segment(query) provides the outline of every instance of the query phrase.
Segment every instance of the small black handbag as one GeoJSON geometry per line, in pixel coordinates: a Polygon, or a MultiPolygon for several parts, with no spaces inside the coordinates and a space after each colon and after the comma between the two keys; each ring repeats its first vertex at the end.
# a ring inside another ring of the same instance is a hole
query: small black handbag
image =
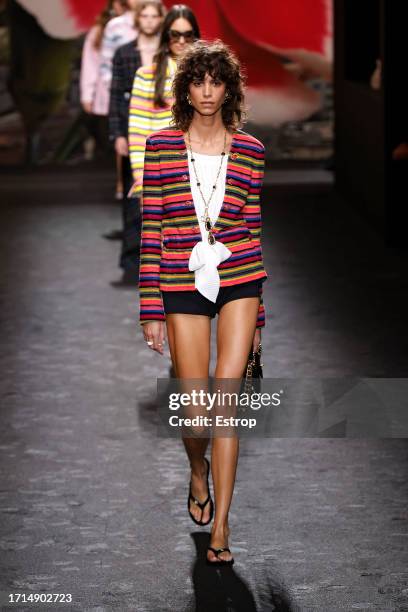
{"type": "Polygon", "coordinates": [[[247,391],[250,391],[253,386],[253,379],[263,378],[263,365],[261,362],[262,346],[260,342],[258,349],[254,352],[251,348],[248,358],[247,364],[243,375],[244,381],[244,386],[247,391]]]}
{"type": "Polygon", "coordinates": [[[251,348],[248,358],[248,360],[245,372],[245,379],[256,378],[263,378],[263,372],[262,368],[263,364],[261,362],[262,347],[261,343],[260,343],[257,351],[254,352],[251,348]]]}

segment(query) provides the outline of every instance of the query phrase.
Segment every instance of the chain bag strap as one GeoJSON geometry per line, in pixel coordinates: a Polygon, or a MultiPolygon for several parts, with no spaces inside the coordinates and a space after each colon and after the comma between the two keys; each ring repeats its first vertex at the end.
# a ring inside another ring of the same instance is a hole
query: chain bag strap
{"type": "Polygon", "coordinates": [[[257,351],[250,350],[247,363],[245,370],[243,374],[244,382],[244,392],[248,393],[252,391],[253,387],[253,379],[258,379],[263,378],[263,363],[261,363],[262,348],[262,344],[260,343],[257,351]]]}

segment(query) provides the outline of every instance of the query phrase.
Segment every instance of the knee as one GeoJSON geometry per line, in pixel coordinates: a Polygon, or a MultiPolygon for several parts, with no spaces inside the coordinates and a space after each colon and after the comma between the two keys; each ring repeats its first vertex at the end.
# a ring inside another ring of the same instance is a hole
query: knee
{"type": "Polygon", "coordinates": [[[228,369],[216,369],[214,376],[215,378],[226,379],[238,379],[243,377],[243,368],[242,370],[228,369]]]}
{"type": "Polygon", "coordinates": [[[221,358],[217,360],[217,362],[214,376],[217,378],[239,378],[243,377],[246,364],[246,361],[242,361],[242,359],[234,360],[232,359],[227,361],[221,358]]]}
{"type": "Polygon", "coordinates": [[[208,426],[202,425],[193,425],[189,426],[183,425],[182,434],[183,438],[200,438],[209,437],[209,430],[208,426]]]}

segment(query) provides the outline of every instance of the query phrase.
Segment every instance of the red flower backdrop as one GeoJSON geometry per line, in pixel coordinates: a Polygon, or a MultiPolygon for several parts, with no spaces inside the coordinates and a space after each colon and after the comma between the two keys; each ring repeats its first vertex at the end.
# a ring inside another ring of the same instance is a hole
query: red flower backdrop
{"type": "MultiPolygon", "coordinates": [[[[304,119],[320,108],[320,94],[304,82],[309,77],[320,77],[326,80],[331,79],[332,47],[332,0],[204,0],[189,0],[189,4],[198,17],[203,38],[210,39],[220,38],[232,47],[245,66],[248,78],[248,99],[252,119],[268,124],[277,125],[284,121],[304,119]]],[[[105,6],[105,0],[18,0],[25,9],[34,14],[46,32],[55,38],[68,38],[76,36],[89,28],[97,15],[105,6]]],[[[169,7],[176,3],[165,0],[165,4],[169,7]]]]}
{"type": "Polygon", "coordinates": [[[54,38],[65,39],[74,38],[86,31],[91,27],[97,15],[103,10],[107,3],[106,0],[17,0],[22,7],[37,18],[37,20],[46,33],[54,38]]]}
{"type": "Polygon", "coordinates": [[[107,3],[106,0],[67,0],[66,4],[68,5],[68,13],[74,16],[77,25],[79,29],[88,30],[95,20],[95,16],[101,12],[105,7],[107,3]]]}
{"type": "MultiPolygon", "coordinates": [[[[320,95],[301,79],[312,77],[330,80],[332,57],[332,0],[205,0],[190,0],[188,3],[197,15],[203,38],[210,39],[220,38],[236,52],[246,68],[249,88],[247,98],[250,108],[251,119],[267,124],[276,125],[289,120],[301,120],[318,110],[321,104],[320,95]]],[[[168,7],[175,3],[166,1],[168,7]]]]}

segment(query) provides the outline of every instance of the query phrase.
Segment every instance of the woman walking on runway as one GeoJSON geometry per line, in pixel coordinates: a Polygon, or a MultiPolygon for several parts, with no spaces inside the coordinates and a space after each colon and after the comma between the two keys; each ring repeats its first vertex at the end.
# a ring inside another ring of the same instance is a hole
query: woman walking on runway
{"type": "Polygon", "coordinates": [[[120,156],[123,182],[122,213],[122,243],[119,264],[123,271],[123,278],[117,283],[113,282],[113,286],[117,286],[129,284],[137,284],[139,272],[141,218],[138,199],[127,197],[133,184],[133,177],[129,158],[128,143],[129,102],[136,72],[142,65],[151,65],[154,56],[157,52],[160,38],[161,27],[165,12],[163,4],[158,0],[139,0],[138,6],[135,13],[135,24],[139,34],[136,39],[118,48],[113,58],[112,71],[112,82],[110,94],[109,120],[110,136],[115,146],[116,153],[120,156]]]}
{"type": "Polygon", "coordinates": [[[164,19],[158,51],[153,64],[149,66],[144,66],[137,70],[134,80],[129,107],[129,128],[128,132],[130,161],[134,178],[133,195],[139,197],[142,189],[143,163],[146,137],[153,132],[168,126],[171,118],[171,106],[173,102],[171,89],[174,76],[177,66],[177,60],[189,45],[201,36],[196,18],[190,7],[179,3],[171,8],[164,19]]]}
{"type": "MultiPolygon", "coordinates": [[[[217,359],[214,377],[220,379],[237,379],[242,377],[251,348],[258,349],[265,320],[262,298],[262,283],[267,277],[262,260],[260,195],[264,166],[264,147],[256,138],[238,129],[243,115],[243,79],[238,61],[226,46],[219,42],[208,44],[198,40],[181,59],[174,81],[173,127],[152,134],[147,140],[144,168],[140,288],[141,322],[145,339],[151,349],[163,354],[163,345],[167,335],[174,369],[179,379],[204,379],[209,377],[211,319],[218,312],[217,339],[217,359]]],[[[239,448],[238,437],[216,437],[212,438],[211,465],[215,497],[215,514],[206,562],[216,565],[234,563],[228,544],[229,529],[228,515],[233,493],[239,448]]],[[[192,470],[188,506],[191,518],[201,526],[212,520],[213,504],[208,486],[209,463],[204,455],[210,438],[182,437],[192,470]]]]}

